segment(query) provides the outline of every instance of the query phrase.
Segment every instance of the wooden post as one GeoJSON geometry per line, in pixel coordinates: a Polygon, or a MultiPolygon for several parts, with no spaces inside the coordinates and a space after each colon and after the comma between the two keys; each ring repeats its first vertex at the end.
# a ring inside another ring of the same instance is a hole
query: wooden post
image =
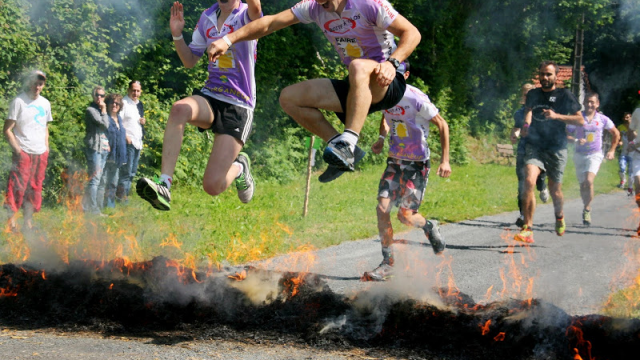
{"type": "Polygon", "coordinates": [[[308,204],[310,188],[310,184],[312,165],[312,161],[314,142],[315,137],[311,136],[310,138],[309,147],[308,161],[307,172],[307,177],[305,194],[303,210],[303,217],[306,217],[308,210],[308,204]]]}

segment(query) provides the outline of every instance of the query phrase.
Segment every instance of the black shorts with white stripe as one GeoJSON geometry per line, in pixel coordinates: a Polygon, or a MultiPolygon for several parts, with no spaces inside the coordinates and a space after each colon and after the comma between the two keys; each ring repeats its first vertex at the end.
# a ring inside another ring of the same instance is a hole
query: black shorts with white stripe
{"type": "Polygon", "coordinates": [[[209,130],[217,134],[226,134],[238,139],[244,145],[250,134],[252,128],[253,116],[253,109],[248,108],[221,101],[211,97],[196,89],[193,91],[193,95],[201,96],[207,100],[213,113],[214,121],[211,127],[207,129],[197,128],[202,132],[209,130]]]}

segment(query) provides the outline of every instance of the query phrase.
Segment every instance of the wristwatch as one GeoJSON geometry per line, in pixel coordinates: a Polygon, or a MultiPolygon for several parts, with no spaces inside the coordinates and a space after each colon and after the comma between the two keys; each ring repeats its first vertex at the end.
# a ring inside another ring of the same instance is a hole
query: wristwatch
{"type": "Polygon", "coordinates": [[[397,70],[400,65],[400,62],[396,59],[391,57],[387,59],[387,61],[391,62],[395,69],[397,70]]]}

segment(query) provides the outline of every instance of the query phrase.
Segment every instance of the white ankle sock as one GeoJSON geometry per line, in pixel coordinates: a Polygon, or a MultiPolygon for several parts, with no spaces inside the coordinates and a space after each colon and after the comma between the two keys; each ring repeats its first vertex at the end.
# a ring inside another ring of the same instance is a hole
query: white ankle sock
{"type": "Polygon", "coordinates": [[[336,138],[335,137],[333,142],[339,141],[343,141],[349,144],[351,151],[355,151],[355,146],[357,143],[359,139],[359,135],[356,133],[350,130],[345,130],[345,132],[337,137],[336,138]]]}
{"type": "Polygon", "coordinates": [[[172,177],[168,175],[164,174],[161,174],[160,179],[160,181],[164,182],[168,189],[170,190],[172,183],[172,177]]]}
{"type": "Polygon", "coordinates": [[[236,161],[232,164],[238,166],[240,170],[238,174],[235,178],[237,179],[238,178],[243,174],[244,170],[244,165],[241,163],[237,161],[236,161]]]}

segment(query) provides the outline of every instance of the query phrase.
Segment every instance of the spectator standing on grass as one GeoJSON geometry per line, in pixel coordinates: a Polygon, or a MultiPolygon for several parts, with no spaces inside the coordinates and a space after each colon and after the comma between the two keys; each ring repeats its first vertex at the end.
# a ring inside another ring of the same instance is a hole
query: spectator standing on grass
{"type": "MultiPolygon", "coordinates": [[[[526,139],[520,137],[521,130],[523,126],[525,109],[524,105],[527,93],[536,87],[532,84],[526,84],[522,86],[521,108],[514,113],[514,126],[512,129],[510,139],[513,144],[518,143],[516,154],[516,173],[518,181],[518,196],[517,201],[520,214],[515,223],[517,227],[522,227],[524,224],[524,217],[521,197],[524,192],[524,178],[525,180],[524,165],[525,149],[526,139]]],[[[540,199],[543,203],[547,203],[549,199],[549,192],[546,183],[546,172],[542,171],[536,181],[536,187],[539,192],[540,199]]]]}
{"type": "Polygon", "coordinates": [[[584,103],[584,110],[582,113],[584,120],[584,125],[580,126],[572,125],[567,125],[566,131],[569,141],[573,141],[576,145],[576,150],[573,158],[576,172],[576,176],[580,185],[580,192],[584,207],[582,217],[584,226],[591,226],[591,205],[594,195],[594,179],[599,169],[603,159],[613,160],[615,156],[615,150],[620,139],[620,133],[615,127],[614,123],[606,116],[597,111],[600,104],[598,93],[590,92],[585,96],[584,103]],[[604,156],[603,153],[603,133],[605,129],[612,134],[612,140],[610,148],[604,156]]]}
{"type": "MultiPolygon", "coordinates": [[[[228,53],[214,61],[210,59],[208,67],[209,77],[204,87],[200,90],[195,90],[192,96],[180,100],[173,104],[164,134],[161,170],[161,176],[157,182],[146,178],[138,179],[136,192],[158,210],[170,210],[170,191],[172,179],[184,134],[184,125],[189,124],[196,126],[203,131],[209,129],[215,133],[215,139],[203,178],[203,188],[209,195],[216,196],[226,190],[231,183],[235,182],[239,199],[244,203],[251,201],[254,191],[254,184],[250,169],[250,161],[247,155],[241,151],[247,140],[251,131],[256,97],[254,68],[257,55],[257,41],[245,41],[232,45],[228,53]]],[[[171,10],[170,26],[177,52],[184,66],[190,68],[195,65],[211,43],[217,39],[224,38],[262,16],[261,4],[259,0],[247,0],[246,4],[238,0],[220,0],[211,7],[203,12],[195,28],[190,46],[185,43],[182,33],[185,25],[182,4],[175,2],[171,10]]]]}
{"type": "Polygon", "coordinates": [[[536,203],[533,189],[540,172],[546,171],[556,219],[555,230],[558,236],[563,236],[566,228],[563,210],[562,180],[567,160],[567,148],[566,125],[570,124],[582,126],[584,122],[581,112],[581,106],[574,96],[568,89],[556,88],[557,72],[558,66],[553,61],[544,61],[539,67],[539,80],[542,88],[531,89],[527,94],[525,105],[525,118],[521,134],[527,141],[525,148],[525,189],[522,199],[524,210],[524,224],[521,230],[514,238],[519,241],[530,243],[534,242],[532,227],[536,203]]]}
{"type": "Polygon", "coordinates": [[[406,83],[402,74],[397,71],[401,62],[408,58],[420,41],[421,35],[417,28],[395,10],[387,0],[303,0],[291,8],[271,16],[267,16],[244,27],[213,43],[207,51],[211,61],[223,55],[232,44],[246,40],[256,39],[297,23],[316,23],[337,51],[342,61],[348,67],[349,79],[311,79],[287,87],[280,93],[280,103],[284,111],[302,126],[327,142],[323,157],[330,167],[320,176],[320,182],[328,182],[338,177],[345,171],[354,171],[354,166],[366,154],[356,145],[367,114],[394,107],[405,94],[406,83]],[[334,112],[345,125],[345,131],[341,134],[327,121],[320,109],[334,112]],[[393,36],[400,38],[397,47],[393,36]]]}
{"type": "Polygon", "coordinates": [[[107,159],[103,176],[99,186],[98,197],[101,207],[114,208],[116,199],[116,189],[118,185],[120,176],[127,176],[126,171],[123,175],[123,171],[127,162],[127,150],[126,131],[122,118],[119,113],[122,106],[122,95],[111,93],[105,99],[108,114],[109,126],[107,134],[110,149],[107,159]]]}
{"type": "Polygon", "coordinates": [[[628,143],[628,134],[631,118],[631,113],[626,111],[623,115],[623,121],[617,128],[620,134],[621,139],[619,143],[620,148],[619,161],[619,168],[620,184],[617,186],[622,189],[627,189],[629,196],[633,195],[633,182],[631,156],[630,158],[628,143]],[[626,180],[628,176],[628,183],[626,180]]]}
{"type": "Polygon", "coordinates": [[[100,86],[96,86],[92,91],[93,102],[86,109],[84,118],[86,131],[84,141],[87,164],[87,169],[88,181],[86,185],[83,201],[83,208],[85,212],[99,214],[102,207],[102,197],[98,197],[98,190],[102,177],[107,157],[110,150],[107,135],[109,123],[106,104],[104,100],[106,95],[104,88],[100,86]]]}
{"type": "MultiPolygon", "coordinates": [[[[438,222],[434,220],[426,220],[418,211],[424,197],[430,171],[430,152],[428,144],[429,125],[433,124],[438,127],[442,152],[437,174],[442,177],[449,177],[451,173],[449,161],[449,131],[447,122],[439,115],[439,111],[431,102],[428,96],[415,87],[407,85],[404,97],[395,107],[385,110],[381,119],[379,139],[370,147],[375,154],[382,152],[385,137],[389,135],[389,151],[386,168],[379,183],[377,214],[379,234],[381,239],[383,260],[379,266],[372,271],[364,273],[363,280],[383,281],[392,276],[394,262],[393,251],[393,232],[390,216],[392,206],[398,206],[398,219],[405,225],[422,228],[436,255],[445,251],[445,241],[439,230],[438,222]]],[[[405,80],[409,75],[409,63],[405,62],[401,67],[405,80]]]]}
{"type": "Polygon", "coordinates": [[[16,217],[19,209],[23,208],[24,229],[29,230],[33,228],[33,214],[40,211],[42,200],[42,188],[48,161],[49,147],[49,138],[48,123],[52,121],[51,107],[49,101],[40,95],[46,83],[46,74],[38,69],[27,74],[23,84],[23,92],[10,102],[8,114],[4,124],[3,132],[12,150],[12,167],[9,174],[4,206],[8,209],[10,231],[17,231],[16,217]]]}
{"type": "Polygon", "coordinates": [[[144,126],[146,122],[144,115],[144,105],[139,99],[142,91],[140,82],[134,80],[129,83],[127,95],[122,100],[122,106],[120,110],[123,126],[126,131],[126,162],[120,170],[117,188],[117,199],[127,204],[133,179],[136,175],[140,156],[143,146],[144,126]]]}

